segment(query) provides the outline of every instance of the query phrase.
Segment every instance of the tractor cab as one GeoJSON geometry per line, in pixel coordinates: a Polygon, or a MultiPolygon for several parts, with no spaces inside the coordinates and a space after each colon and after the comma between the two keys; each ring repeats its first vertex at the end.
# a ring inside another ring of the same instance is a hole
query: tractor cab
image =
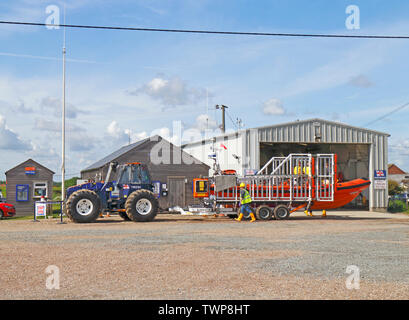
{"type": "Polygon", "coordinates": [[[129,164],[120,165],[117,170],[117,176],[116,181],[118,185],[137,184],[151,184],[151,181],[148,169],[147,170],[146,166],[139,163],[127,163],[129,164]]]}
{"type": "MultiPolygon", "coordinates": [[[[112,209],[120,209],[123,205],[129,195],[135,191],[141,189],[153,191],[153,188],[148,170],[146,166],[136,162],[134,163],[129,163],[118,165],[113,162],[107,175],[104,188],[107,193],[105,198],[107,203],[106,204],[107,208],[112,209]],[[112,175],[113,179],[110,179],[112,175]]],[[[104,199],[102,199],[103,203],[104,199]]]]}

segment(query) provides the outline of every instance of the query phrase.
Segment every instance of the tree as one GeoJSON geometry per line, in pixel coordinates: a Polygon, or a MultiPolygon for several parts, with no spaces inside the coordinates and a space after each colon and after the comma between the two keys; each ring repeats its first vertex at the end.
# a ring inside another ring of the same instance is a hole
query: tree
{"type": "Polygon", "coordinates": [[[397,181],[393,180],[388,180],[388,185],[389,195],[392,196],[403,193],[404,190],[403,187],[401,187],[397,181]]]}

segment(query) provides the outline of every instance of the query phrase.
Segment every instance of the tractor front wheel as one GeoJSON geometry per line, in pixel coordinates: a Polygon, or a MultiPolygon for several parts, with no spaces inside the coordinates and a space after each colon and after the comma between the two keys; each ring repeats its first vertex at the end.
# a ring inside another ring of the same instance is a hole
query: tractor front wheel
{"type": "Polygon", "coordinates": [[[130,195],[126,201],[125,206],[127,216],[134,222],[145,222],[152,221],[155,217],[158,211],[158,201],[154,194],[150,191],[146,190],[139,190],[134,192],[130,195]]]}
{"type": "Polygon", "coordinates": [[[99,197],[94,191],[83,189],[85,190],[79,190],[73,193],[68,199],[66,204],[64,208],[66,214],[73,222],[80,223],[87,223],[94,222],[99,216],[101,209],[101,202],[99,197]]]}

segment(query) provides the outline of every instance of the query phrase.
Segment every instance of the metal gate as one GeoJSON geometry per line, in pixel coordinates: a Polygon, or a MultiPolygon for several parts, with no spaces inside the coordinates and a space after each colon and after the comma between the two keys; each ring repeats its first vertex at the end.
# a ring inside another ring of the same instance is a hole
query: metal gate
{"type": "Polygon", "coordinates": [[[286,157],[274,157],[269,160],[263,168],[258,171],[257,175],[251,176],[239,177],[230,187],[220,191],[216,181],[215,186],[215,200],[223,202],[235,202],[240,199],[239,190],[237,186],[241,183],[245,183],[253,202],[285,201],[286,202],[309,202],[313,200],[324,201],[333,201],[334,197],[335,167],[334,158],[334,154],[320,154],[313,156],[310,154],[291,154],[286,157]]]}
{"type": "Polygon", "coordinates": [[[316,199],[319,201],[334,201],[335,167],[334,154],[318,154],[316,157],[315,165],[316,179],[315,177],[316,185],[316,199]]]}

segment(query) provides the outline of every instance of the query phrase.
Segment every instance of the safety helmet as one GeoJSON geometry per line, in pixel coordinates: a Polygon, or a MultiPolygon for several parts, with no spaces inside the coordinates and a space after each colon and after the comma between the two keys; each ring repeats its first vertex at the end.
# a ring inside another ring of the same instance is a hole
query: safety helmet
{"type": "Polygon", "coordinates": [[[245,186],[245,183],[241,183],[240,186],[242,188],[246,187],[245,186]]]}

